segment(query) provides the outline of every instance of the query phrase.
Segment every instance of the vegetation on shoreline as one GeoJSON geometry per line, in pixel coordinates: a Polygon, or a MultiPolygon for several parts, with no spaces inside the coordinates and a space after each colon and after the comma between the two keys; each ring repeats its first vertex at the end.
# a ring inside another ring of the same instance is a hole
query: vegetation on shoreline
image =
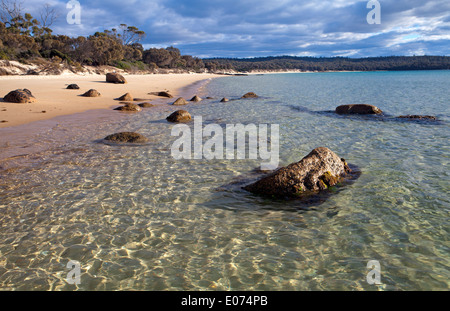
{"type": "Polygon", "coordinates": [[[361,71],[400,70],[435,70],[450,69],[450,57],[446,56],[395,56],[385,57],[357,58],[335,57],[329,58],[281,56],[276,57],[250,58],[239,59],[235,58],[220,58],[204,59],[206,67],[212,70],[233,70],[239,72],[266,71],[283,71],[288,70],[311,71],[361,71]]]}
{"type": "MultiPolygon", "coordinates": [[[[133,26],[121,24],[118,29],[105,30],[86,37],[71,37],[63,35],[54,35],[51,26],[58,17],[57,12],[47,4],[42,7],[38,19],[23,11],[19,3],[15,1],[1,0],[0,7],[0,60],[9,61],[18,61],[22,63],[37,66],[40,70],[30,70],[25,74],[59,74],[64,70],[69,70],[73,72],[83,72],[87,66],[113,66],[128,72],[136,73],[163,72],[171,71],[180,72],[207,72],[220,73],[270,71],[287,71],[291,70],[306,71],[363,71],[386,70],[421,70],[450,69],[450,57],[445,56],[381,57],[354,59],[341,57],[325,58],[283,56],[258,58],[222,58],[202,59],[188,55],[182,55],[179,49],[173,47],[144,49],[143,45],[140,43],[145,36],[145,32],[133,26]]],[[[10,74],[4,69],[0,68],[0,75],[10,74]]]]}
{"type": "Polygon", "coordinates": [[[24,13],[19,3],[2,0],[0,7],[0,60],[12,60],[27,64],[35,64],[40,65],[56,72],[62,68],[76,72],[83,71],[83,66],[113,66],[127,71],[138,72],[136,71],[152,72],[158,69],[176,69],[203,72],[205,67],[201,59],[187,55],[182,55],[178,49],[173,47],[163,48],[152,48],[145,50],[140,42],[145,36],[145,32],[140,30],[136,27],[121,24],[118,29],[105,30],[86,37],[71,37],[63,35],[54,35],[50,27],[57,17],[56,13],[47,4],[42,8],[39,21],[28,13],[24,13]]]}

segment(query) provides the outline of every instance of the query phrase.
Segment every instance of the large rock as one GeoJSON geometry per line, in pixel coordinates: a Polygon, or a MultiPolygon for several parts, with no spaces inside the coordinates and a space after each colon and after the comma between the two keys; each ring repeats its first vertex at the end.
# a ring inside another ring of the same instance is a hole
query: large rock
{"type": "Polygon", "coordinates": [[[345,175],[351,172],[346,162],[328,148],[323,147],[319,147],[310,152],[308,155],[298,162],[294,163],[282,168],[252,184],[242,187],[248,191],[256,194],[280,197],[300,197],[304,194],[324,190],[331,186],[333,186],[342,181],[345,175]]]}
{"type": "Polygon", "coordinates": [[[347,105],[342,105],[337,107],[336,109],[336,113],[341,114],[381,114],[382,110],[375,106],[366,104],[351,104],[347,105]]]}
{"type": "Polygon", "coordinates": [[[122,132],[120,133],[116,133],[108,136],[104,138],[104,140],[113,142],[124,143],[144,143],[148,141],[148,139],[144,136],[138,133],[130,132],[122,132]]]}
{"type": "Polygon", "coordinates": [[[191,116],[188,111],[183,110],[179,110],[177,111],[176,111],[166,118],[167,121],[175,123],[182,122],[188,122],[191,120],[191,116]]]}
{"type": "Polygon", "coordinates": [[[142,110],[142,108],[136,104],[132,103],[127,103],[123,106],[121,106],[114,109],[115,110],[129,112],[138,112],[142,110]]]}
{"type": "Polygon", "coordinates": [[[179,98],[172,104],[177,106],[184,105],[188,104],[189,103],[182,97],[179,98]]]}
{"type": "Polygon", "coordinates": [[[253,92],[250,92],[246,93],[246,94],[241,97],[243,98],[258,98],[258,95],[253,92]]]}
{"type": "Polygon", "coordinates": [[[119,84],[123,84],[127,83],[126,79],[121,75],[117,73],[107,73],[106,76],[106,82],[119,84]]]}
{"type": "Polygon", "coordinates": [[[28,89],[18,89],[8,93],[3,99],[5,102],[20,103],[32,103],[36,101],[36,99],[28,89]]]}
{"type": "Polygon", "coordinates": [[[94,89],[91,89],[88,91],[81,95],[85,97],[100,97],[101,95],[98,91],[94,89]]]}

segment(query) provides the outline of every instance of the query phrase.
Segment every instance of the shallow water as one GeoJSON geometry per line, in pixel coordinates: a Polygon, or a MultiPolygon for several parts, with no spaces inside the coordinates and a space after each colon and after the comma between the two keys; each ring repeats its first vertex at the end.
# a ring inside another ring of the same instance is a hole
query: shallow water
{"type": "MultiPolygon", "coordinates": [[[[295,201],[268,200],[227,185],[261,165],[259,160],[173,160],[170,149],[177,137],[170,136],[173,125],[164,120],[175,109],[166,105],[145,110],[137,115],[121,114],[119,118],[109,112],[94,123],[87,113],[56,120],[51,130],[37,133],[32,144],[19,138],[7,142],[6,129],[0,130],[0,142],[2,158],[20,155],[0,162],[0,289],[39,290],[382,290],[445,290],[449,288],[449,121],[450,111],[448,89],[450,72],[397,72],[286,74],[220,78],[201,88],[201,95],[217,98],[182,107],[195,116],[202,116],[205,124],[280,124],[280,166],[298,161],[316,147],[325,146],[361,169],[361,176],[353,183],[342,188],[322,202],[306,206],[295,201]],[[336,106],[347,103],[374,104],[390,115],[420,114],[438,116],[442,122],[395,122],[314,112],[334,110],[336,106]],[[150,144],[134,147],[104,145],[96,141],[116,131],[136,131],[150,138],[150,144]],[[381,285],[369,285],[366,280],[368,260],[379,260],[381,267],[381,285]],[[81,285],[71,285],[66,282],[68,260],[78,260],[81,265],[81,285]],[[261,98],[218,103],[222,97],[237,99],[249,90],[257,93],[261,98]]],[[[194,89],[185,89],[186,99],[194,95],[194,89]]]]}

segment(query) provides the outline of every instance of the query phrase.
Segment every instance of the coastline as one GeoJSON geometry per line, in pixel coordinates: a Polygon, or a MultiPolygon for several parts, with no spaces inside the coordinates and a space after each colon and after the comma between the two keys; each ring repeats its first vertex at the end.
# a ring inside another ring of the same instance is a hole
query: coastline
{"type": "Polygon", "coordinates": [[[19,104],[0,101],[0,129],[14,127],[38,121],[46,120],[65,115],[69,115],[97,109],[111,109],[120,105],[120,101],[115,99],[129,92],[135,98],[141,98],[142,102],[159,100],[162,98],[147,93],[169,90],[174,97],[179,96],[182,89],[201,81],[222,76],[211,74],[175,74],[153,75],[124,75],[128,82],[127,84],[117,84],[105,83],[105,75],[92,75],[82,76],[73,74],[57,76],[8,76],[0,77],[0,96],[2,97],[12,90],[28,88],[38,100],[33,104],[19,104]],[[89,98],[79,96],[90,89],[96,89],[101,93],[101,97],[89,98]],[[74,83],[80,86],[80,90],[66,90],[67,85],[74,83]]]}
{"type": "MultiPolygon", "coordinates": [[[[18,109],[13,113],[9,114],[15,117],[14,122],[0,123],[0,168],[7,169],[16,166],[17,162],[35,157],[40,158],[39,154],[56,147],[65,145],[83,130],[88,129],[95,131],[104,124],[117,124],[117,131],[132,126],[131,116],[156,113],[162,110],[172,110],[168,103],[172,102],[179,96],[186,97],[201,93],[203,88],[210,80],[222,76],[207,74],[176,74],[172,75],[140,75],[134,76],[126,75],[127,84],[119,85],[103,82],[104,75],[80,76],[29,76],[1,77],[0,82],[7,80],[9,89],[25,88],[29,85],[39,85],[41,89],[30,89],[38,99],[38,103],[20,104],[0,102],[0,121],[6,118],[2,107],[10,107],[6,110],[18,109]],[[111,108],[120,106],[120,101],[114,99],[127,92],[138,98],[148,99],[155,107],[148,108],[137,114],[121,113],[111,108]],[[88,90],[92,84],[101,92],[102,97],[96,98],[88,98],[77,96],[88,90]],[[148,92],[170,90],[174,98],[169,99],[147,94],[148,92]],[[65,90],[65,83],[79,83],[80,90],[65,90]],[[45,98],[49,101],[40,103],[38,98],[45,98]],[[38,113],[43,109],[47,109],[50,113],[38,113]],[[52,91],[58,95],[51,99],[52,91]]],[[[0,87],[1,94],[5,93],[6,88],[3,82],[0,87]]]]}

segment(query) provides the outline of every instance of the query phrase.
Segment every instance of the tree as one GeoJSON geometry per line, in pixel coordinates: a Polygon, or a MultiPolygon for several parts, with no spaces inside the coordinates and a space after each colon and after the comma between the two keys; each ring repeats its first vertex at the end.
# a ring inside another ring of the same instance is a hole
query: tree
{"type": "Polygon", "coordinates": [[[145,36],[145,32],[138,29],[137,27],[133,26],[129,26],[125,24],[120,24],[120,31],[114,28],[110,30],[105,30],[104,33],[109,36],[116,38],[120,40],[123,46],[132,45],[140,42],[145,36]]]}
{"type": "Polygon", "coordinates": [[[22,3],[17,1],[18,0],[1,0],[0,7],[0,19],[3,24],[8,28],[14,25],[16,20],[22,15],[23,8],[22,7],[22,3]]]}
{"type": "Polygon", "coordinates": [[[41,28],[37,28],[35,33],[39,33],[39,36],[45,33],[49,34],[53,33],[50,27],[58,18],[60,14],[59,13],[56,9],[51,7],[50,4],[46,3],[41,9],[39,13],[40,17],[40,22],[41,28]]]}

